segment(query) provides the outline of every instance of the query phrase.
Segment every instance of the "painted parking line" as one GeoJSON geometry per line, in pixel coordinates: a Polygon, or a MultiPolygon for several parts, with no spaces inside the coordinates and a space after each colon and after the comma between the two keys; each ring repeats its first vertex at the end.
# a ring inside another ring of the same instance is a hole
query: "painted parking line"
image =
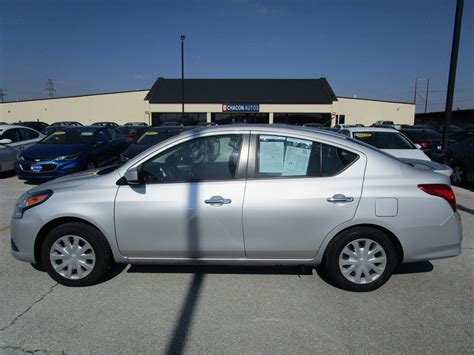
{"type": "Polygon", "coordinates": [[[8,230],[10,228],[9,224],[8,226],[2,227],[0,228],[0,232],[4,232],[8,230]]]}

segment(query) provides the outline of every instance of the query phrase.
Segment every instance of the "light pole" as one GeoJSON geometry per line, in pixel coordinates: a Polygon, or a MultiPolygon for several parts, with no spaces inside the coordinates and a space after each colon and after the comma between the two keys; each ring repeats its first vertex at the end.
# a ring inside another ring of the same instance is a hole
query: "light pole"
{"type": "Polygon", "coordinates": [[[449,75],[448,86],[445,110],[445,122],[443,136],[443,153],[445,157],[448,151],[449,135],[452,116],[452,108],[456,74],[457,61],[459,46],[461,30],[462,16],[463,10],[464,0],[457,0],[455,19],[455,24],[453,34],[449,75]]]}
{"type": "Polygon", "coordinates": [[[184,122],[184,106],[185,102],[184,89],[184,47],[185,35],[181,35],[180,37],[181,43],[181,88],[182,108],[182,119],[184,122]]]}

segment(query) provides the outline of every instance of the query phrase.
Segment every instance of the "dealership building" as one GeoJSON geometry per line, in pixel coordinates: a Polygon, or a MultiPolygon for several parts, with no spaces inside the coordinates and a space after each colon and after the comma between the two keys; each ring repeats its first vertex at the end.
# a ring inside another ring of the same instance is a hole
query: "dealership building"
{"type": "Polygon", "coordinates": [[[339,123],[369,125],[379,120],[388,120],[403,124],[414,124],[415,105],[411,103],[342,97],[336,95],[325,78],[315,79],[185,79],[184,83],[179,79],[158,78],[150,90],[129,91],[0,103],[0,121],[9,123],[36,120],[51,123],[58,121],[77,121],[87,125],[97,121],[112,121],[121,124],[132,121],[158,125],[164,122],[182,122],[189,125],[193,125],[199,122],[214,122],[218,124],[239,123],[279,123],[294,124],[317,123],[334,126],[339,123]]]}

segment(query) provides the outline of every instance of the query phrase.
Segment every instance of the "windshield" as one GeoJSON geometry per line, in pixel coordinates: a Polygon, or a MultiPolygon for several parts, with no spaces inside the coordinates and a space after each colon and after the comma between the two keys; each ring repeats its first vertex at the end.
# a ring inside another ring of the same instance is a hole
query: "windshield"
{"type": "Polygon", "coordinates": [[[137,142],[138,144],[149,145],[154,145],[180,133],[181,131],[182,130],[175,129],[173,130],[157,130],[147,131],[137,142]]]}
{"type": "Polygon", "coordinates": [[[366,131],[362,132],[353,132],[353,138],[373,146],[380,149],[417,149],[406,137],[401,134],[397,132],[366,131]]]}
{"type": "Polygon", "coordinates": [[[50,135],[43,139],[39,144],[92,144],[94,135],[95,129],[87,128],[77,128],[73,130],[63,130],[59,129],[55,131],[50,135]]]}

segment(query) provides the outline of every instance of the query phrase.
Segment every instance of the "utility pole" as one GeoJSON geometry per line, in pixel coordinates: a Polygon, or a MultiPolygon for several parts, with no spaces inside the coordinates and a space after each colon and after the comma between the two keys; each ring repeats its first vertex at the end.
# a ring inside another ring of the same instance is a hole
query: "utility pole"
{"type": "Polygon", "coordinates": [[[54,87],[53,81],[52,79],[48,79],[47,83],[46,90],[48,93],[48,97],[50,98],[54,98],[55,94],[55,90],[56,91],[54,87]]]}
{"type": "Polygon", "coordinates": [[[443,155],[446,157],[448,150],[450,128],[452,117],[452,108],[456,74],[457,66],[457,61],[459,46],[461,30],[462,19],[464,0],[457,0],[454,31],[453,35],[451,55],[449,75],[448,86],[445,111],[446,111],[446,118],[444,127],[443,142],[443,155]]]}
{"type": "Polygon", "coordinates": [[[184,114],[185,110],[184,107],[185,103],[184,88],[184,45],[185,35],[181,35],[180,39],[181,41],[181,82],[182,110],[182,119],[184,122],[184,114]]]}
{"type": "Polygon", "coordinates": [[[414,103],[416,106],[417,92],[417,86],[418,78],[416,78],[415,83],[414,98],[413,104],[414,103]]]}
{"type": "Polygon", "coordinates": [[[7,96],[6,91],[7,90],[1,89],[0,90],[0,98],[2,103],[6,102],[5,101],[4,98],[7,96]]]}
{"type": "Polygon", "coordinates": [[[429,88],[429,83],[430,79],[428,77],[427,79],[426,91],[425,98],[425,108],[424,112],[426,115],[427,111],[428,102],[429,88]]]}

